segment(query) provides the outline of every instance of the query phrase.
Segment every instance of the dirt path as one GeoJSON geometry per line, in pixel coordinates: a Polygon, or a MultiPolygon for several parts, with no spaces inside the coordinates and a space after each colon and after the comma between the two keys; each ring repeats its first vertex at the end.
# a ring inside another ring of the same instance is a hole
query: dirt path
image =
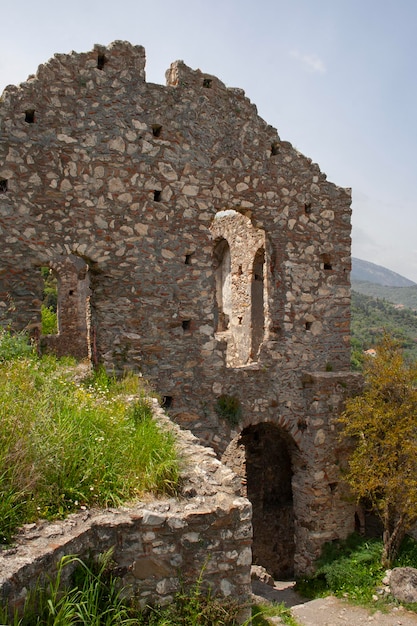
{"type": "Polygon", "coordinates": [[[390,613],[386,614],[379,611],[372,613],[365,609],[353,606],[333,597],[318,599],[311,601],[303,598],[293,590],[295,582],[282,582],[276,581],[274,588],[258,581],[253,581],[253,594],[257,597],[280,603],[282,602],[291,609],[294,616],[301,626],[407,626],[417,626],[417,614],[401,608],[395,609],[390,613]]]}

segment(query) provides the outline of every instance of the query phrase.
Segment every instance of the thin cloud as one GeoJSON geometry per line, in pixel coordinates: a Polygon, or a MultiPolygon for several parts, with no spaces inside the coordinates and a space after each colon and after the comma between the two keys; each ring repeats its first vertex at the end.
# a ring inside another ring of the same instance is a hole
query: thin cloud
{"type": "Polygon", "coordinates": [[[315,54],[304,54],[297,50],[293,50],[290,52],[290,56],[301,62],[306,69],[311,72],[324,74],[326,72],[326,68],[323,61],[315,54]]]}

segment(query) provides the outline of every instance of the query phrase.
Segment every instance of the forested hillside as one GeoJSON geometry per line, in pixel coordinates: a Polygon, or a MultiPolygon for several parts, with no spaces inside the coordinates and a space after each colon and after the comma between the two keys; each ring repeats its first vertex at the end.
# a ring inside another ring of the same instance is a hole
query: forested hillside
{"type": "Polygon", "coordinates": [[[417,285],[403,287],[405,286],[389,286],[363,281],[359,281],[352,279],[352,290],[378,299],[382,299],[395,304],[401,304],[408,308],[417,310],[417,285]]]}
{"type": "MultiPolygon", "coordinates": [[[[391,334],[400,341],[407,357],[417,360],[417,310],[402,306],[402,304],[396,304],[380,298],[365,295],[352,290],[352,310],[351,326],[352,348],[352,366],[356,369],[360,369],[364,350],[374,347],[385,330],[391,334]]],[[[367,287],[375,288],[379,286],[367,283],[367,287]]],[[[415,288],[399,288],[406,292],[415,288]]],[[[388,288],[393,290],[396,288],[388,288]]]]}

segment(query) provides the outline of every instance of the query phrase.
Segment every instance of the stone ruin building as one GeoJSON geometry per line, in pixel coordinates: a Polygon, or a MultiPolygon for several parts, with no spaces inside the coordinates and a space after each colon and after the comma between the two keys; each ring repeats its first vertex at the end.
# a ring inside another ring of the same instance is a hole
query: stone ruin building
{"type": "Polygon", "coordinates": [[[355,510],[342,494],[338,468],[343,455],[335,423],[347,394],[353,393],[357,379],[350,371],[350,191],[330,183],[317,165],[279,138],[276,130],[263,121],[242,90],[227,87],[217,78],[175,61],[166,74],[166,86],[145,82],[145,50],[124,41],[81,54],[57,54],[23,84],[5,88],[0,103],[0,230],[2,254],[0,269],[0,313],[2,325],[29,330],[42,349],[92,360],[118,372],[134,369],[150,381],[172,419],[193,432],[242,478],[242,492],[253,504],[253,560],[280,578],[308,572],[324,541],[346,536],[355,526],[355,510]],[[40,316],[44,285],[41,268],[48,268],[58,279],[58,334],[41,336],[40,316]]]}

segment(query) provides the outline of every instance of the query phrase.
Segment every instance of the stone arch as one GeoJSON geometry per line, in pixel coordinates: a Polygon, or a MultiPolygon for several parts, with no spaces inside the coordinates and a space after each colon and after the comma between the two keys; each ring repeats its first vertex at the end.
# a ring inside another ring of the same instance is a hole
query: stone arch
{"type": "Polygon", "coordinates": [[[246,426],[236,438],[230,443],[221,460],[242,478],[242,495],[247,497],[252,503],[253,511],[252,521],[253,527],[253,563],[264,567],[276,579],[288,579],[294,575],[294,559],[296,550],[295,539],[295,518],[292,483],[293,473],[293,459],[296,449],[295,443],[284,429],[270,421],[246,426]]]}

